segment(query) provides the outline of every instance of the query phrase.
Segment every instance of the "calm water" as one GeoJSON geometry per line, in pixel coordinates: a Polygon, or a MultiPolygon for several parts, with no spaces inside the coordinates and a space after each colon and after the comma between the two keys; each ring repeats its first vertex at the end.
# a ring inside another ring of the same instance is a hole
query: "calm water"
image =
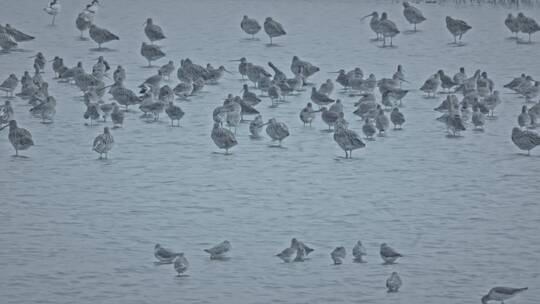
{"type": "MultiPolygon", "coordinates": [[[[180,105],[186,113],[180,128],[171,129],[165,116],[159,123],[146,123],[134,113],[127,114],[124,129],[112,131],[117,143],[106,162],[98,160],[90,145],[103,126],[85,127],[82,116],[85,108],[77,88],[54,81],[49,63],[46,77],[58,102],[55,124],[44,125],[30,116],[25,100],[13,100],[18,123],[32,132],[36,146],[24,153],[29,159],[14,158],[5,130],[0,140],[0,297],[2,303],[474,303],[494,285],[530,287],[512,303],[539,303],[540,263],[539,150],[529,157],[522,156],[509,139],[523,100],[501,89],[503,84],[522,71],[540,78],[539,44],[516,45],[503,25],[507,9],[419,6],[428,18],[417,35],[399,35],[394,41],[398,49],[382,49],[372,42],[368,22],[358,19],[374,10],[385,10],[402,30],[408,29],[400,4],[353,1],[159,1],[106,1],[95,22],[119,35],[121,40],[105,45],[115,50],[101,54],[113,65],[121,64],[127,68],[130,89],[155,72],[138,53],[144,39],[142,22],[149,16],[163,27],[168,37],[161,45],[175,63],[186,56],[201,64],[225,65],[236,72],[236,65],[226,61],[243,57],[262,65],[271,60],[288,74],[293,54],[319,65],[322,71],[312,79],[317,83],[334,76],[325,72],[357,66],[379,78],[391,76],[397,64],[402,64],[414,90],[431,74],[442,68],[452,75],[463,65],[470,74],[477,68],[487,71],[503,93],[504,103],[497,108],[497,119],[488,121],[485,133],[464,132],[461,138],[446,138],[444,126],[434,120],[440,114],[431,110],[442,100],[425,99],[418,91],[409,92],[402,111],[408,119],[403,132],[391,132],[354,154],[353,160],[346,160],[319,117],[311,128],[303,128],[297,114],[309,99],[309,93],[290,98],[290,102],[272,110],[266,100],[258,106],[264,118],[276,117],[289,125],[291,136],[284,141],[284,149],[269,148],[269,139],[250,140],[247,124],[239,128],[238,143],[230,157],[218,153],[210,138],[212,109],[228,94],[240,91],[239,75],[228,75],[219,85],[206,87],[204,93],[180,105]],[[247,42],[238,25],[244,13],[261,21],[269,15],[283,23],[289,34],[276,40],[282,47],[268,48],[265,33],[259,34],[260,42],[247,42]],[[188,278],[177,278],[171,265],[154,266],[153,247],[156,242],[185,253],[191,264],[188,278]],[[294,235],[317,249],[306,263],[283,264],[273,255],[286,247],[294,235]],[[463,37],[468,46],[458,48],[447,45],[452,39],[443,22],[447,14],[467,20],[474,29],[463,37]],[[202,249],[226,239],[233,243],[230,262],[210,262],[202,249]],[[395,266],[382,266],[377,247],[385,241],[405,255],[395,266]],[[351,264],[351,248],[359,238],[368,250],[367,264],[351,264]],[[386,294],[385,281],[392,271],[398,271],[405,283],[398,294],[386,294]],[[336,246],[346,246],[349,255],[345,265],[333,266],[328,254],[336,246]]],[[[48,59],[60,54],[69,67],[81,60],[89,70],[99,55],[92,41],[78,41],[74,20],[85,1],[65,1],[55,28],[47,27],[50,17],[41,11],[45,1],[9,0],[3,2],[0,18],[37,37],[35,41],[21,45],[26,51],[0,55],[0,79],[32,69],[30,56],[41,50],[48,59]]],[[[333,93],[343,100],[351,127],[360,132],[362,123],[352,113],[355,99],[333,93]]],[[[538,19],[540,15],[535,9],[526,13],[538,19]]]]}

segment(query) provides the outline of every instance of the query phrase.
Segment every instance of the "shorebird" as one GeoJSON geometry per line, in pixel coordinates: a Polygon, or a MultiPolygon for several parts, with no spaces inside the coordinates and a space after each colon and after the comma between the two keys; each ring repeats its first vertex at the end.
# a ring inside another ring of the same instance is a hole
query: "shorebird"
{"type": "Polygon", "coordinates": [[[229,61],[236,62],[240,62],[238,66],[238,71],[240,74],[242,78],[242,81],[244,81],[246,76],[247,76],[247,65],[248,63],[246,58],[244,57],[241,58],[237,60],[231,60],[229,61]]]}
{"type": "Polygon", "coordinates": [[[330,98],[326,95],[319,92],[317,90],[315,87],[312,87],[311,98],[310,96],[311,101],[319,106],[319,107],[328,105],[335,102],[335,100],[330,98]]]}
{"type": "Polygon", "coordinates": [[[506,26],[511,32],[513,34],[515,34],[515,37],[513,38],[517,39],[518,38],[518,34],[520,30],[520,25],[517,19],[510,13],[507,16],[507,17],[504,22],[506,26]]]}
{"type": "Polygon", "coordinates": [[[402,114],[396,106],[391,112],[390,117],[390,119],[394,126],[394,129],[401,130],[402,128],[402,126],[405,122],[405,118],[403,114],[403,112],[402,114]]]}
{"type": "Polygon", "coordinates": [[[385,243],[382,243],[380,247],[380,255],[383,260],[385,264],[393,264],[399,257],[403,256],[385,243]]]}
{"type": "Polygon", "coordinates": [[[263,120],[261,115],[257,115],[250,123],[249,128],[251,135],[254,138],[259,138],[260,136],[260,132],[262,131],[264,124],[263,120]]]}
{"type": "Polygon", "coordinates": [[[102,28],[99,27],[94,24],[92,24],[89,29],[89,34],[92,40],[96,42],[98,45],[98,50],[102,50],[101,45],[108,42],[115,40],[119,40],[119,37],[106,29],[102,28]]]}
{"type": "Polygon", "coordinates": [[[334,104],[333,104],[329,107],[329,111],[331,111],[335,112],[339,114],[343,113],[343,104],[342,104],[340,99],[337,99],[334,104]]]}
{"type": "Polygon", "coordinates": [[[494,115],[494,110],[498,105],[502,103],[499,92],[500,91],[496,90],[491,95],[487,96],[484,100],[484,102],[486,106],[490,111],[490,115],[489,116],[493,117],[494,115]]]}
{"type": "Polygon", "coordinates": [[[19,80],[18,79],[15,74],[10,74],[9,77],[0,84],[0,91],[2,91],[6,92],[6,96],[8,96],[13,97],[13,93],[18,85],[19,80]]]}
{"type": "Polygon", "coordinates": [[[387,14],[386,13],[382,13],[381,18],[379,21],[378,26],[379,30],[383,37],[383,47],[386,47],[386,38],[389,37],[390,39],[390,46],[393,46],[393,42],[392,40],[396,35],[400,33],[395,23],[387,18],[387,14]]]}
{"type": "Polygon", "coordinates": [[[34,37],[30,35],[24,33],[11,26],[9,25],[11,24],[6,24],[5,27],[6,33],[12,37],[16,42],[22,42],[29,41],[34,39],[34,37]]]}
{"type": "Polygon", "coordinates": [[[226,240],[208,249],[204,249],[204,251],[210,254],[210,259],[221,259],[225,258],[225,254],[229,251],[230,251],[232,247],[229,241],[227,240],[226,240]]]}
{"type": "Polygon", "coordinates": [[[443,70],[439,70],[438,73],[440,80],[440,84],[442,88],[448,91],[452,88],[458,84],[449,76],[445,74],[443,70]]]}
{"type": "Polygon", "coordinates": [[[420,89],[422,91],[426,93],[428,98],[431,97],[432,93],[434,98],[435,94],[440,84],[441,83],[439,74],[438,73],[433,75],[428,79],[427,79],[420,89]]]}
{"type": "Polygon", "coordinates": [[[303,253],[303,257],[307,256],[312,252],[315,250],[306,245],[301,241],[297,240],[296,238],[292,238],[291,241],[291,248],[296,248],[303,253]]]}
{"type": "Polygon", "coordinates": [[[327,79],[326,82],[322,83],[319,88],[318,92],[324,94],[328,96],[333,92],[334,86],[333,82],[331,79],[327,79]]]}
{"type": "Polygon", "coordinates": [[[331,111],[329,111],[326,107],[322,106],[318,111],[315,112],[321,112],[321,117],[324,122],[328,125],[328,132],[331,132],[333,125],[334,127],[336,123],[340,117],[339,113],[331,111]]]}
{"type": "Polygon", "coordinates": [[[387,116],[385,114],[383,109],[378,106],[378,113],[375,118],[375,125],[377,129],[379,132],[379,136],[381,136],[387,132],[385,131],[389,129],[389,120],[387,116]]]}
{"type": "Polygon", "coordinates": [[[174,101],[175,94],[172,88],[171,88],[167,85],[165,85],[159,89],[159,91],[158,100],[160,101],[168,104],[168,102],[173,101],[174,101]]]}
{"type": "Polygon", "coordinates": [[[14,116],[14,112],[10,101],[8,100],[6,100],[3,106],[0,106],[0,126],[4,125],[9,123],[9,121],[13,120],[14,116]]]}
{"type": "Polygon", "coordinates": [[[55,98],[51,96],[47,96],[45,100],[41,103],[40,104],[35,106],[29,110],[34,116],[41,118],[42,123],[45,123],[45,121],[52,123],[53,118],[56,113],[56,102],[55,98]]]}
{"type": "Polygon", "coordinates": [[[163,247],[159,244],[156,244],[154,250],[154,255],[159,262],[162,263],[172,263],[176,258],[182,254],[183,253],[178,253],[163,247]]]}
{"type": "Polygon", "coordinates": [[[417,8],[411,5],[410,4],[410,3],[406,1],[404,2],[403,3],[404,9],[403,13],[405,17],[405,18],[409,23],[414,24],[414,32],[418,31],[417,30],[416,26],[426,20],[421,11],[417,8]]]}
{"type": "Polygon", "coordinates": [[[159,68],[159,71],[161,71],[162,76],[166,78],[168,79],[166,80],[170,80],[170,76],[172,72],[176,69],[174,63],[174,61],[170,60],[167,64],[163,65],[159,68]]]}
{"type": "Polygon", "coordinates": [[[113,110],[111,114],[111,119],[113,123],[113,128],[118,128],[123,126],[124,114],[124,113],[120,111],[119,105],[114,102],[113,103],[113,110]]]}
{"type": "Polygon", "coordinates": [[[398,292],[398,291],[402,284],[402,281],[400,277],[397,272],[393,272],[386,282],[386,286],[388,290],[388,292],[398,292]]]}
{"type": "Polygon", "coordinates": [[[528,287],[521,288],[499,287],[493,287],[486,295],[481,298],[481,303],[486,304],[490,301],[498,301],[502,303],[500,304],[504,304],[504,301],[509,299],[522,292],[528,290],[528,287]]]}
{"type": "Polygon", "coordinates": [[[144,42],[142,42],[140,54],[148,61],[148,67],[152,67],[151,63],[166,56],[166,54],[162,51],[160,47],[156,45],[148,44],[144,42]]]}
{"type": "Polygon", "coordinates": [[[478,106],[473,106],[473,113],[471,118],[471,122],[473,123],[475,131],[476,130],[482,130],[485,123],[485,118],[483,113],[481,112],[480,111],[478,106]]]}
{"type": "Polygon", "coordinates": [[[112,149],[114,142],[113,136],[111,135],[108,127],[104,127],[104,133],[99,135],[94,139],[93,146],[93,150],[98,153],[100,154],[100,159],[102,159],[102,155],[105,154],[105,158],[109,157],[108,156],[108,152],[112,149]]]}
{"type": "Polygon", "coordinates": [[[145,27],[144,30],[145,34],[152,44],[156,41],[158,41],[166,38],[161,27],[153,23],[153,22],[152,18],[147,18],[146,22],[144,23],[145,27]]]}
{"type": "Polygon", "coordinates": [[[361,20],[365,19],[366,18],[371,17],[370,21],[370,25],[369,23],[371,29],[376,35],[375,41],[379,41],[381,32],[378,25],[379,25],[380,18],[379,20],[379,14],[376,12],[374,12],[361,18],[361,20]]]}
{"type": "Polygon", "coordinates": [[[305,127],[308,123],[310,127],[312,122],[315,118],[316,117],[315,113],[316,113],[313,109],[312,105],[309,101],[306,106],[301,111],[299,115],[301,121],[302,121],[305,127]]]}
{"type": "Polygon", "coordinates": [[[49,3],[49,5],[43,10],[48,14],[53,16],[53,18],[51,24],[52,25],[54,25],[56,16],[57,15],[61,12],[62,8],[58,0],[53,0],[53,1],[49,3]]]}
{"type": "Polygon", "coordinates": [[[365,120],[363,127],[362,125],[362,130],[367,139],[372,140],[374,135],[377,131],[376,128],[371,119],[367,118],[365,118],[364,122],[365,120]]]}
{"type": "Polygon", "coordinates": [[[472,28],[472,27],[468,25],[465,21],[457,19],[454,19],[447,15],[446,20],[446,24],[447,28],[453,36],[454,38],[454,44],[457,44],[457,38],[459,35],[459,39],[461,43],[461,41],[462,35],[472,28]]]}
{"type": "Polygon", "coordinates": [[[174,127],[174,120],[178,121],[177,122],[177,126],[179,127],[180,125],[180,121],[184,115],[185,114],[182,109],[178,106],[174,105],[174,104],[171,100],[165,110],[165,111],[171,121],[171,127],[174,127]]]}
{"type": "Polygon", "coordinates": [[[288,78],[287,77],[284,72],[283,72],[276,66],[271,62],[268,62],[269,67],[274,71],[274,74],[273,81],[278,82],[284,81],[288,78]]]}
{"type": "Polygon", "coordinates": [[[187,99],[187,97],[191,96],[193,92],[194,89],[193,82],[190,78],[187,82],[180,82],[173,90],[175,94],[176,95],[180,98],[183,99],[187,99]]]}
{"type": "Polygon", "coordinates": [[[118,65],[116,70],[113,73],[113,81],[118,82],[122,82],[126,80],[126,72],[124,68],[120,65],[118,65]]]}
{"type": "Polygon", "coordinates": [[[519,26],[520,31],[525,34],[528,34],[528,43],[531,43],[531,35],[539,31],[540,31],[540,25],[532,18],[528,17],[524,17],[522,13],[518,13],[522,15],[520,16],[519,14],[517,19],[519,26]]]}
{"type": "Polygon", "coordinates": [[[265,19],[264,25],[264,29],[267,35],[269,36],[270,40],[270,45],[273,45],[273,38],[281,36],[286,35],[286,31],[284,30],[282,25],[278,22],[273,20],[270,16],[265,19]]]}
{"type": "Polygon", "coordinates": [[[531,125],[531,117],[529,113],[526,105],[522,105],[522,110],[518,117],[518,124],[521,128],[525,128],[531,125]]]}
{"type": "Polygon", "coordinates": [[[512,141],[519,149],[527,151],[527,155],[530,155],[530,150],[531,150],[540,144],[540,135],[534,132],[526,130],[522,131],[519,127],[515,127],[512,129],[512,133],[511,137],[512,141]]]}
{"type": "Polygon", "coordinates": [[[6,52],[17,47],[18,44],[14,41],[12,37],[7,33],[4,27],[0,26],[0,46],[4,52],[6,52]]]}
{"type": "Polygon", "coordinates": [[[357,241],[357,242],[353,248],[352,252],[353,256],[353,261],[359,263],[363,263],[365,262],[363,258],[363,257],[367,255],[366,250],[362,244],[361,241],[357,241]]]}
{"type": "Polygon", "coordinates": [[[338,247],[337,247],[332,251],[330,255],[334,263],[334,265],[338,265],[342,264],[346,256],[346,250],[344,247],[340,246],[338,247]]]}
{"type": "Polygon", "coordinates": [[[314,65],[307,61],[302,60],[297,56],[293,56],[290,68],[293,74],[295,75],[300,74],[306,79],[313,75],[319,71],[320,71],[320,68],[314,65]]]}
{"type": "Polygon", "coordinates": [[[19,156],[18,151],[28,150],[27,149],[34,145],[31,133],[27,130],[23,128],[19,128],[15,120],[11,120],[8,125],[3,126],[0,131],[8,126],[9,126],[9,133],[8,138],[16,152],[15,156],[19,156]]]}
{"type": "Polygon", "coordinates": [[[463,84],[466,79],[468,78],[466,74],[465,69],[464,67],[460,67],[459,72],[454,75],[452,79],[455,84],[459,85],[463,84]]]}
{"type": "Polygon", "coordinates": [[[261,29],[261,27],[258,22],[254,19],[250,18],[246,15],[244,15],[242,20],[240,24],[241,29],[246,33],[250,35],[252,40],[255,40],[254,35],[258,33],[261,29]]]}
{"type": "Polygon", "coordinates": [[[345,159],[346,158],[352,158],[352,151],[357,149],[364,148],[365,144],[362,141],[359,136],[355,131],[347,129],[345,125],[338,121],[335,125],[335,129],[333,137],[335,142],[343,149],[346,155],[345,159]]]}
{"type": "Polygon", "coordinates": [[[184,255],[183,253],[180,253],[178,257],[174,260],[174,268],[178,274],[178,277],[183,276],[184,274],[187,270],[189,266],[189,263],[187,259],[184,255]]]}
{"type": "Polygon", "coordinates": [[[270,118],[266,124],[266,132],[269,137],[274,141],[278,141],[278,146],[281,147],[281,143],[283,139],[284,139],[290,135],[288,128],[286,124],[282,122],[278,122],[275,118],[270,118]]]}
{"type": "Polygon", "coordinates": [[[77,15],[76,22],[76,28],[80,31],[81,35],[80,37],[82,41],[83,38],[84,40],[84,31],[88,30],[92,24],[93,23],[95,14],[87,9],[92,5],[89,4],[84,10],[77,15]]]}
{"type": "Polygon", "coordinates": [[[211,133],[211,137],[214,142],[218,148],[226,150],[225,154],[229,155],[229,149],[237,145],[238,143],[233,132],[220,126],[221,123],[215,122],[211,133]]]}
{"type": "Polygon", "coordinates": [[[286,263],[290,263],[292,261],[293,257],[296,253],[297,252],[297,248],[288,247],[276,255],[278,257],[284,262],[286,263]]]}

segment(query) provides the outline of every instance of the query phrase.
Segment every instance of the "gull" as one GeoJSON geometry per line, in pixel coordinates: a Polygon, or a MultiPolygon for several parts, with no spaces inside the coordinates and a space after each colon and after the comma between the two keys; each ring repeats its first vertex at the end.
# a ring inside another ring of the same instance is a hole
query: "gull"
{"type": "Polygon", "coordinates": [[[386,286],[388,290],[388,292],[398,292],[398,291],[402,284],[402,281],[400,277],[397,272],[393,272],[386,282],[386,286]]]}
{"type": "Polygon", "coordinates": [[[281,147],[281,143],[283,139],[284,139],[290,135],[288,128],[286,124],[282,122],[278,122],[275,118],[270,118],[266,124],[266,132],[269,137],[274,141],[278,141],[279,142],[278,146],[281,147]]]}
{"type": "Polygon", "coordinates": [[[354,262],[364,263],[363,257],[367,255],[366,250],[362,244],[361,241],[357,241],[357,242],[353,248],[352,253],[354,258],[354,262]]]}
{"type": "Polygon", "coordinates": [[[504,304],[504,301],[509,299],[522,292],[528,290],[528,287],[521,288],[499,287],[493,287],[486,295],[481,298],[481,303],[486,304],[490,301],[498,301],[504,304]]]}
{"type": "Polygon", "coordinates": [[[62,8],[58,0],[53,0],[47,7],[43,9],[46,13],[53,16],[53,18],[51,24],[52,25],[54,25],[56,16],[57,15],[61,12],[62,8]]]}
{"type": "Polygon", "coordinates": [[[108,127],[105,127],[104,130],[103,134],[98,135],[94,140],[93,145],[93,150],[98,153],[100,154],[100,159],[102,159],[102,155],[105,154],[105,158],[109,157],[108,156],[108,152],[112,149],[114,142],[113,136],[111,135],[108,127]]]}
{"type": "Polygon", "coordinates": [[[162,263],[172,263],[176,258],[182,254],[183,253],[177,253],[163,247],[159,244],[159,243],[155,245],[154,251],[154,255],[159,262],[162,263]]]}
{"type": "Polygon", "coordinates": [[[270,16],[265,19],[264,25],[264,29],[267,35],[269,36],[270,40],[270,45],[274,44],[273,43],[272,39],[281,36],[286,35],[286,31],[284,30],[282,25],[278,22],[273,20],[270,16]]]}
{"type": "Polygon", "coordinates": [[[171,74],[175,69],[174,61],[170,60],[168,63],[160,67],[159,70],[163,76],[167,78],[167,80],[170,80],[170,76],[171,74]]]}
{"type": "Polygon", "coordinates": [[[347,129],[345,125],[341,122],[337,122],[335,125],[335,129],[333,137],[335,142],[343,149],[346,155],[345,159],[346,158],[352,158],[352,151],[357,149],[364,148],[365,144],[361,140],[359,136],[355,131],[347,129]]]}
{"type": "Polygon", "coordinates": [[[403,114],[403,112],[402,114],[396,106],[391,112],[390,117],[391,122],[394,124],[394,129],[401,130],[402,128],[402,126],[405,122],[405,118],[403,114]]]}
{"type": "Polygon", "coordinates": [[[174,127],[174,120],[178,121],[177,122],[177,126],[179,127],[180,125],[180,121],[184,115],[185,114],[182,109],[178,106],[174,105],[173,101],[169,101],[167,108],[165,110],[166,113],[171,120],[171,127],[174,127]]]}
{"type": "Polygon", "coordinates": [[[340,246],[338,247],[337,247],[332,251],[330,255],[334,263],[334,265],[339,265],[343,263],[343,259],[345,259],[346,255],[346,250],[344,247],[340,246]]]}
{"type": "Polygon", "coordinates": [[[306,124],[309,124],[310,128],[312,122],[315,118],[316,116],[311,103],[309,101],[306,106],[301,111],[299,115],[301,121],[303,122],[304,126],[306,126],[306,124]]]}
{"type": "Polygon", "coordinates": [[[154,61],[158,60],[166,56],[166,54],[162,51],[160,47],[156,45],[148,44],[144,42],[142,42],[140,54],[148,61],[148,67],[152,67],[151,62],[154,61]]]}
{"type": "Polygon", "coordinates": [[[174,268],[177,272],[179,277],[183,275],[185,273],[189,266],[189,263],[187,259],[184,255],[183,253],[180,253],[178,257],[174,260],[174,268]]]}
{"type": "Polygon", "coordinates": [[[259,138],[260,136],[260,132],[262,131],[264,124],[263,120],[261,115],[257,115],[254,120],[250,122],[249,129],[252,137],[255,138],[259,138]]]}
{"type": "Polygon", "coordinates": [[[226,150],[225,154],[229,155],[229,149],[237,145],[238,143],[235,137],[234,133],[227,129],[221,127],[220,123],[215,122],[211,133],[211,137],[214,142],[218,148],[226,150]]]}
{"type": "Polygon", "coordinates": [[[153,22],[152,18],[147,18],[147,19],[144,25],[145,25],[144,31],[146,36],[150,40],[152,44],[156,41],[158,41],[166,38],[161,27],[153,23],[153,22]]]}
{"type": "Polygon", "coordinates": [[[414,32],[416,32],[416,25],[421,23],[426,20],[421,11],[417,8],[411,5],[410,4],[410,3],[406,1],[404,2],[403,3],[404,9],[403,13],[405,17],[405,18],[409,23],[414,24],[414,32]]]}
{"type": "Polygon", "coordinates": [[[210,259],[223,259],[226,253],[231,250],[231,246],[230,241],[226,240],[222,242],[209,249],[204,249],[204,251],[210,254],[210,259]]]}
{"type": "Polygon", "coordinates": [[[447,15],[446,20],[446,24],[447,28],[453,36],[454,38],[454,44],[457,44],[457,40],[456,40],[459,35],[459,37],[460,43],[461,41],[462,35],[472,28],[472,27],[468,25],[465,21],[457,19],[454,19],[447,15]]]}
{"type": "Polygon", "coordinates": [[[19,157],[18,151],[28,150],[27,149],[34,145],[31,133],[27,130],[23,128],[19,128],[15,120],[11,120],[8,125],[6,125],[0,129],[0,131],[8,126],[9,126],[9,133],[8,138],[16,152],[15,156],[19,157]]]}
{"type": "Polygon", "coordinates": [[[5,29],[8,35],[9,35],[17,42],[22,42],[29,41],[34,39],[34,37],[24,33],[20,31],[15,28],[13,28],[10,24],[6,24],[5,27],[5,29]]]}
{"type": "Polygon", "coordinates": [[[112,33],[106,29],[102,28],[99,27],[94,24],[92,24],[89,30],[89,34],[92,40],[96,42],[98,45],[98,50],[101,50],[101,44],[109,42],[115,40],[119,40],[119,37],[112,33]]]}
{"type": "Polygon", "coordinates": [[[371,119],[367,118],[365,118],[364,122],[365,120],[363,127],[362,125],[362,130],[367,139],[372,140],[374,135],[377,131],[376,128],[371,119]]]}
{"type": "Polygon", "coordinates": [[[383,260],[386,264],[393,264],[399,257],[403,256],[385,243],[382,243],[380,247],[380,255],[383,260]]]}
{"type": "Polygon", "coordinates": [[[522,131],[519,127],[515,127],[512,129],[512,133],[511,137],[512,141],[519,149],[523,150],[527,150],[527,155],[530,155],[530,150],[531,150],[540,144],[540,135],[534,132],[526,130],[522,131]]]}
{"type": "Polygon", "coordinates": [[[252,36],[251,40],[255,40],[254,35],[258,33],[261,29],[261,27],[258,22],[254,19],[250,18],[246,15],[244,15],[240,25],[241,29],[246,33],[252,36]]]}

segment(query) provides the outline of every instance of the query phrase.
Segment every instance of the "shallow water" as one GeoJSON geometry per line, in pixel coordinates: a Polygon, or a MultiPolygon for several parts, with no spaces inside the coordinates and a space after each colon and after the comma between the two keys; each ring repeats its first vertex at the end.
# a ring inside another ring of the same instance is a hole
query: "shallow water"
{"type": "MultiPolygon", "coordinates": [[[[147,16],[163,27],[168,38],[161,45],[175,63],[188,56],[197,63],[223,64],[236,72],[236,66],[226,60],[244,57],[263,66],[270,60],[288,74],[293,54],[322,67],[312,80],[317,84],[332,76],[325,72],[357,66],[379,78],[391,76],[397,64],[402,64],[412,89],[419,88],[425,79],[441,67],[451,75],[462,65],[470,74],[477,68],[487,71],[503,94],[504,103],[496,109],[497,119],[488,121],[485,133],[464,132],[461,138],[446,138],[444,126],[434,120],[440,114],[431,110],[443,99],[424,99],[417,89],[404,98],[406,122],[403,132],[393,131],[355,152],[353,160],[346,160],[319,117],[311,128],[301,125],[297,114],[309,99],[309,91],[274,110],[267,99],[257,107],[265,118],[275,117],[288,124],[291,134],[281,149],[269,148],[269,139],[250,140],[247,123],[238,130],[238,145],[230,156],[221,155],[210,139],[212,109],[229,93],[237,93],[241,87],[238,74],[228,77],[215,86],[207,86],[204,93],[180,105],[186,113],[180,128],[170,128],[166,116],[158,123],[146,123],[134,113],[127,114],[123,129],[113,131],[116,145],[106,161],[98,160],[90,145],[103,126],[87,127],[83,121],[84,106],[77,88],[54,81],[49,63],[46,77],[58,102],[55,124],[44,125],[30,116],[25,100],[13,100],[19,125],[32,131],[36,146],[22,153],[30,158],[14,158],[5,130],[0,141],[0,269],[1,303],[360,303],[476,303],[494,285],[530,287],[514,303],[538,303],[540,249],[539,150],[526,157],[509,140],[523,101],[501,87],[519,72],[540,77],[539,44],[516,45],[502,23],[509,9],[419,5],[429,20],[419,26],[420,33],[396,36],[394,49],[382,49],[368,40],[374,36],[361,16],[384,9],[403,31],[410,28],[402,16],[400,4],[353,1],[184,1],[106,1],[95,22],[119,35],[121,40],[104,45],[114,51],[97,53],[93,41],[80,41],[73,21],[85,1],[65,1],[55,27],[46,26],[51,18],[40,10],[46,3],[24,0],[4,2],[0,18],[37,37],[35,41],[21,45],[26,51],[0,55],[0,79],[31,70],[32,54],[41,50],[48,59],[60,54],[69,67],[81,59],[88,70],[101,53],[112,64],[127,67],[128,87],[133,88],[154,72],[139,54],[140,44],[145,39],[142,24],[147,16]],[[260,20],[272,15],[286,27],[288,35],[275,40],[281,47],[267,47],[264,32],[258,35],[261,41],[248,41],[238,27],[243,13],[260,20]],[[156,242],[185,253],[190,262],[189,277],[177,278],[171,265],[154,266],[153,247],[156,242]],[[305,263],[283,264],[273,255],[286,247],[294,235],[317,249],[305,263]],[[467,20],[474,28],[464,36],[465,47],[453,47],[443,20],[446,14],[467,20]],[[210,261],[202,249],[226,239],[232,242],[231,260],[224,262],[210,261]],[[382,266],[377,247],[385,241],[405,256],[394,266],[382,266]],[[385,281],[392,271],[398,271],[405,283],[398,294],[386,294],[385,281]],[[352,247],[359,238],[368,250],[367,264],[353,264],[350,258],[352,247]],[[349,255],[344,265],[332,266],[329,253],[336,246],[346,246],[349,255]]],[[[333,93],[344,101],[350,127],[360,132],[362,123],[352,113],[355,99],[333,93]]],[[[540,12],[533,10],[526,13],[538,19],[540,12]]]]}

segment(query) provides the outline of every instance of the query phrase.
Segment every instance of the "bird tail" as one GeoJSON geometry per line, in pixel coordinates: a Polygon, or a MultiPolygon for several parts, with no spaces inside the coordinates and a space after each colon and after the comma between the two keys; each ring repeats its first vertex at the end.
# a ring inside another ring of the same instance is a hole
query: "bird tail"
{"type": "Polygon", "coordinates": [[[523,287],[525,288],[518,288],[518,292],[524,291],[529,289],[527,288],[529,287],[523,287]]]}
{"type": "Polygon", "coordinates": [[[211,253],[209,249],[204,249],[204,251],[210,254],[211,254],[211,253]]]}

